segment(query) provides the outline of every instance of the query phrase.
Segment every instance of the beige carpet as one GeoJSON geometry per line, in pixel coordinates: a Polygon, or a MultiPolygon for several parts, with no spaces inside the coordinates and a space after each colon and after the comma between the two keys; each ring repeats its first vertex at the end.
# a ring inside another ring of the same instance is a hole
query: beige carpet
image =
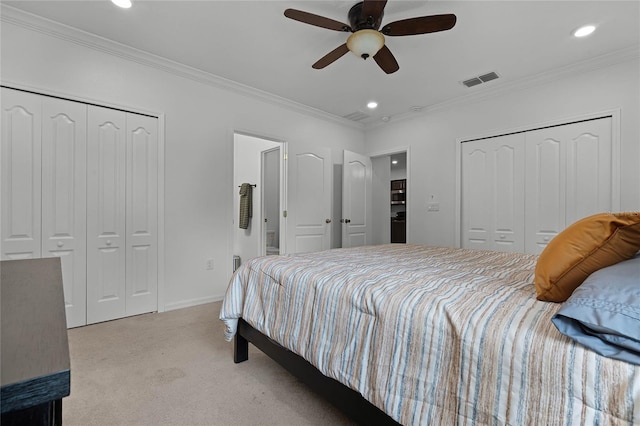
{"type": "Polygon", "coordinates": [[[144,315],[68,330],[71,359],[71,395],[63,400],[63,424],[68,425],[340,425],[352,424],[343,414],[322,399],[277,364],[251,345],[249,361],[234,365],[232,358],[232,344],[223,340],[223,324],[218,318],[221,302],[162,313],[144,315]]]}

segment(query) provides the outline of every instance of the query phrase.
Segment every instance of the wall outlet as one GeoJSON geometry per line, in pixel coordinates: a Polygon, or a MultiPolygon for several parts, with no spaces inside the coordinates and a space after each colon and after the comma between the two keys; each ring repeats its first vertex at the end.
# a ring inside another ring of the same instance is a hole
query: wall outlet
{"type": "Polygon", "coordinates": [[[214,259],[207,259],[205,265],[205,269],[208,270],[213,270],[214,268],[214,259]]]}

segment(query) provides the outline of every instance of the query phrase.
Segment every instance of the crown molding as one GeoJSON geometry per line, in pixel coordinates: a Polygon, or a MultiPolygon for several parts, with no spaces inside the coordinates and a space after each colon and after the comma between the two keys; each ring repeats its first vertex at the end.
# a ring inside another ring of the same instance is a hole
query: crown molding
{"type": "Polygon", "coordinates": [[[536,87],[563,78],[583,74],[616,65],[621,63],[640,60],[640,43],[635,45],[599,56],[550,70],[541,73],[491,87],[479,88],[473,93],[423,107],[417,111],[411,111],[392,116],[389,122],[377,122],[367,124],[366,131],[382,126],[417,118],[432,112],[470,103],[494,98],[504,94],[536,87]]]}
{"type": "Polygon", "coordinates": [[[0,21],[17,26],[107,54],[132,62],[210,86],[266,102],[310,116],[354,128],[364,130],[363,124],[317,109],[265,91],[212,74],[120,43],[21,10],[0,3],[0,21]]]}

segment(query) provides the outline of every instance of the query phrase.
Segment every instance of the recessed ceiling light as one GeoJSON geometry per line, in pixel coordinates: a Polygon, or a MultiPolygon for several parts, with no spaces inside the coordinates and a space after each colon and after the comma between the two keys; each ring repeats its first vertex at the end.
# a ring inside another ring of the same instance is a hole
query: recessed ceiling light
{"type": "Polygon", "coordinates": [[[119,7],[124,8],[129,8],[133,5],[132,4],[131,0],[111,0],[112,2],[113,3],[119,7]]]}
{"type": "Polygon", "coordinates": [[[370,101],[367,105],[367,106],[369,109],[373,109],[377,107],[378,106],[377,102],[373,101],[370,101]]]}
{"type": "Polygon", "coordinates": [[[573,35],[576,37],[584,37],[589,35],[595,31],[595,26],[593,25],[586,25],[581,27],[574,31],[573,35]]]}

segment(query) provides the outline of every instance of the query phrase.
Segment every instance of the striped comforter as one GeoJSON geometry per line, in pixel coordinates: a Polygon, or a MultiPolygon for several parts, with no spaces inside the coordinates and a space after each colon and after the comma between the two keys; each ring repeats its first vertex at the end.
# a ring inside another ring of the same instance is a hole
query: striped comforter
{"type": "Polygon", "coordinates": [[[640,424],[640,367],[597,355],[561,335],[550,321],[560,305],[536,300],[533,279],[536,256],[530,255],[412,245],[386,245],[334,250],[316,253],[256,258],[242,265],[230,282],[220,315],[226,326],[226,340],[233,337],[240,317],[267,336],[306,359],[323,373],[358,391],[368,400],[403,425],[452,425],[456,424],[533,425],[640,424]]]}

